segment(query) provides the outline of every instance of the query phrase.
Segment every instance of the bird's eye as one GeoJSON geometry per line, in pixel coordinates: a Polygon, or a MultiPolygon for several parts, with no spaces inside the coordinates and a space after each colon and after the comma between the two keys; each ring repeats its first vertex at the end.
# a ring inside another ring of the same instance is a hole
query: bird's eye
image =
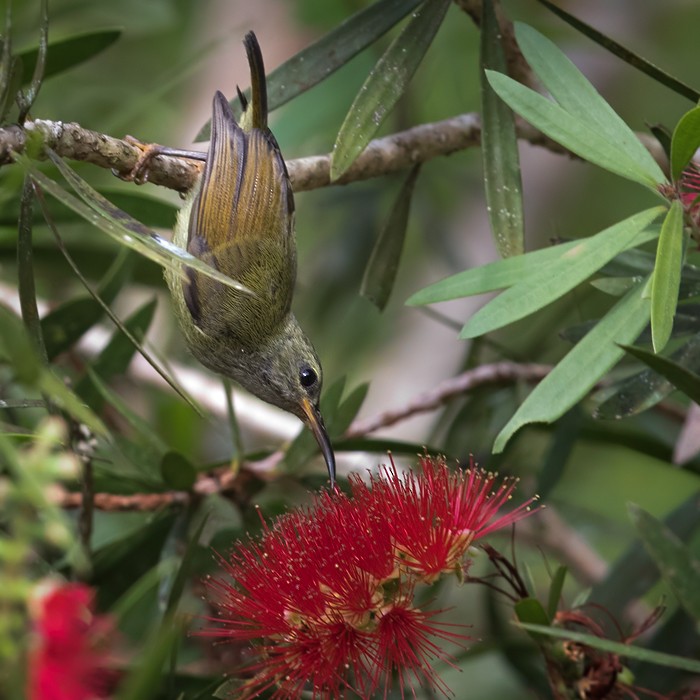
{"type": "Polygon", "coordinates": [[[308,367],[303,367],[300,371],[299,378],[301,385],[307,389],[313,386],[317,382],[318,378],[316,372],[312,368],[308,367]]]}

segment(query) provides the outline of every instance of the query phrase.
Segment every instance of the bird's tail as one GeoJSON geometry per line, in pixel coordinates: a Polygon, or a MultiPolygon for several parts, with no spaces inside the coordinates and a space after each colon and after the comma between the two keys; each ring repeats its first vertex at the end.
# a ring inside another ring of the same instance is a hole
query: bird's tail
{"type": "Polygon", "coordinates": [[[251,98],[249,103],[239,90],[238,94],[244,111],[242,124],[247,131],[253,128],[266,130],[268,113],[267,88],[264,64],[261,49],[255,34],[251,31],[245,35],[244,42],[251,74],[251,98]]]}

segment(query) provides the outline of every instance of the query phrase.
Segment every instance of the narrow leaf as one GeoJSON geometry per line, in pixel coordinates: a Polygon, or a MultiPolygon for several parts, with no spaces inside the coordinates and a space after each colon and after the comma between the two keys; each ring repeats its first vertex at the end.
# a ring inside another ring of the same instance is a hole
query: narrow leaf
{"type": "MultiPolygon", "coordinates": [[[[319,83],[335,72],[368,46],[376,41],[418,5],[423,0],[380,0],[354,14],[331,31],[272,71],[267,77],[268,107],[271,112],[319,83]]],[[[194,140],[199,141],[208,140],[210,133],[210,122],[207,123],[194,140]]],[[[230,102],[235,114],[240,114],[240,102],[236,99],[230,102]]],[[[251,90],[246,90],[244,94],[249,97],[251,90]]]]}
{"type": "Polygon", "coordinates": [[[85,203],[78,200],[42,172],[25,156],[15,155],[15,160],[30,174],[35,182],[66,206],[109,235],[122,245],[131,248],[164,267],[170,267],[181,273],[184,265],[239,291],[253,294],[246,287],[163,238],[111,204],[84,181],[58,157],[49,153],[50,157],[85,203]]]}
{"type": "Polygon", "coordinates": [[[589,277],[625,248],[635,244],[639,235],[664,209],[660,206],[636,214],[588,238],[581,240],[562,257],[550,263],[547,268],[508,289],[483,307],[469,320],[460,334],[461,338],[473,338],[495,330],[527,316],[558,299],[589,277]]]}
{"type": "Polygon", "coordinates": [[[550,619],[554,619],[559,605],[566,577],[568,570],[566,566],[560,565],[557,569],[552,579],[548,596],[547,613],[550,619]]]}
{"type": "MultiPolygon", "coordinates": [[[[553,261],[564,258],[580,245],[581,240],[574,240],[517,256],[501,260],[455,274],[429,286],[411,296],[405,303],[413,306],[422,305],[480,294],[507,288],[524,281],[528,278],[545,276],[553,261]]],[[[637,246],[659,237],[660,227],[650,226],[640,233],[638,239],[634,239],[631,245],[637,246]]]]}
{"type": "Polygon", "coordinates": [[[700,376],[665,357],[660,356],[637,347],[621,344],[621,347],[624,351],[642,361],[652,369],[666,378],[680,390],[692,399],[695,403],[700,403],[700,376]]]}
{"type": "Polygon", "coordinates": [[[570,115],[576,117],[593,128],[618,149],[624,152],[650,180],[658,183],[666,181],[665,175],[659,166],[631,129],[602,97],[588,80],[559,48],[551,41],[528,25],[515,23],[515,32],[518,44],[532,69],[556,102],[570,115]]]}
{"type": "MultiPolygon", "coordinates": [[[[593,414],[596,419],[615,420],[639,414],[655,405],[671,393],[676,387],[662,375],[651,369],[646,369],[597,392],[593,399],[599,403],[593,414]]],[[[700,334],[697,334],[681,347],[669,356],[669,359],[682,368],[696,373],[700,371],[700,334]]],[[[695,319],[697,332],[700,319],[695,319]]],[[[679,325],[677,316],[675,326],[679,325]]],[[[642,336],[637,342],[643,340],[642,336]]]]}
{"type": "Polygon", "coordinates": [[[671,175],[674,182],[679,180],[683,171],[694,155],[700,145],[700,107],[695,107],[683,115],[673,131],[670,156],[671,166],[671,175]]]}
{"type": "Polygon", "coordinates": [[[656,353],[661,352],[671,336],[678,298],[684,250],[683,215],[682,203],[676,199],[672,204],[663,222],[657,248],[656,262],[652,279],[651,304],[651,324],[653,348],[656,353]]]}
{"type": "Polygon", "coordinates": [[[414,187],[419,172],[420,166],[415,166],[410,172],[399,193],[388,219],[378,237],[365,270],[360,290],[360,294],[374,304],[379,310],[383,311],[392,292],[398,269],[403,248],[414,187]]]}
{"type": "Polygon", "coordinates": [[[613,142],[593,124],[569,113],[562,107],[505,75],[491,71],[486,71],[487,78],[495,91],[512,109],[545,134],[585,160],[622,177],[646,186],[656,193],[658,182],[664,182],[665,178],[650,173],[648,168],[640,166],[617,142],[613,142]]]}
{"type": "MultiPolygon", "coordinates": [[[[122,33],[122,29],[106,29],[73,36],[49,43],[44,74],[44,79],[51,77],[86,61],[104,50],[115,42],[122,33]]],[[[40,48],[35,48],[20,53],[17,57],[21,58],[23,73],[23,83],[28,84],[32,78],[40,56],[40,48]]]]}
{"type": "Polygon", "coordinates": [[[26,91],[19,91],[17,98],[18,103],[20,107],[18,118],[20,124],[24,123],[26,117],[34,103],[37,97],[45,76],[48,46],[49,15],[48,12],[48,0],[40,0],[40,39],[35,63],[30,84],[26,91]]]}
{"type": "Polygon", "coordinates": [[[483,0],[480,54],[480,84],[482,127],[481,135],[483,172],[487,206],[491,228],[498,252],[504,258],[522,254],[524,250],[524,224],[521,177],[516,133],[513,113],[494,92],[487,80],[484,70],[489,69],[505,73],[507,68],[504,52],[501,43],[501,35],[492,0],[483,0]]]}
{"type": "Polygon", "coordinates": [[[33,245],[32,241],[34,192],[30,176],[25,176],[22,193],[18,223],[17,253],[18,273],[18,291],[22,316],[27,331],[41,360],[45,364],[49,363],[43,336],[41,323],[37,306],[33,256],[33,245]]]}
{"type": "Polygon", "coordinates": [[[365,382],[356,387],[350,393],[339,405],[332,418],[327,424],[329,434],[332,438],[341,437],[348,428],[357,415],[366,397],[369,387],[369,383],[365,382]]]}
{"type": "Polygon", "coordinates": [[[548,0],[537,0],[555,14],[582,33],[633,67],[681,95],[694,102],[700,101],[700,93],[696,90],[662,70],[658,67],[569,13],[548,0]]]}
{"type": "Polygon", "coordinates": [[[637,336],[649,320],[649,303],[642,293],[644,285],[640,283],[627,293],[586,336],[575,346],[528,396],[496,438],[493,449],[494,453],[502,452],[510,438],[524,425],[541,422],[551,423],[584,397],[600,378],[617,363],[623,353],[615,343],[631,342],[637,336]]]}
{"type": "MultiPolygon", "coordinates": [[[[114,313],[106,301],[91,286],[83,275],[67,249],[58,230],[49,213],[42,192],[38,189],[37,194],[47,224],[53,233],[59,248],[74,273],[90,294],[95,305],[94,313],[98,314],[105,313],[119,330],[148,363],[179,396],[198,414],[202,416],[202,411],[194,401],[166,371],[162,368],[145,348],[143,342],[135,337],[130,330],[114,313]]],[[[119,283],[122,273],[129,274],[131,268],[127,250],[123,249],[124,255],[120,255],[101,283],[101,287],[110,300],[115,296],[121,287],[119,283]]],[[[84,321],[83,316],[78,316],[79,323],[84,321]]]]}
{"type": "MultiPolygon", "coordinates": [[[[655,585],[659,578],[659,571],[653,562],[644,546],[638,541],[633,544],[613,563],[606,578],[594,586],[591,592],[590,601],[606,609],[616,618],[620,618],[631,600],[641,597],[655,585]]],[[[700,497],[695,493],[667,516],[664,521],[665,526],[679,538],[685,541],[689,540],[700,524],[700,497]]]]}
{"type": "Polygon", "coordinates": [[[347,171],[372,138],[388,114],[405,91],[439,28],[450,4],[450,0],[426,0],[414,14],[412,18],[379,60],[358,93],[338,133],[331,157],[331,181],[336,180],[347,171]]]}
{"type": "Polygon", "coordinates": [[[653,516],[634,504],[630,504],[628,508],[637,532],[652,558],[678,598],[681,604],[695,621],[700,621],[700,561],[694,558],[686,545],[673,533],[653,516]]]}
{"type": "Polygon", "coordinates": [[[8,309],[0,303],[0,355],[8,360],[12,366],[18,381],[43,393],[54,403],[65,410],[79,421],[83,422],[95,433],[104,436],[108,436],[108,431],[102,422],[64,383],[42,364],[34,346],[30,341],[20,320],[8,309]]]}
{"type": "Polygon", "coordinates": [[[613,653],[626,658],[635,659],[641,662],[681,669],[693,673],[700,673],[700,661],[692,659],[649,650],[644,648],[618,642],[588,634],[557,628],[534,624],[518,623],[525,631],[535,632],[552,637],[574,641],[594,648],[613,653]]]}
{"type": "Polygon", "coordinates": [[[180,491],[189,491],[195,483],[197,474],[194,465],[180,453],[171,451],[166,453],[162,459],[160,467],[162,478],[167,487],[173,490],[180,491]]]}

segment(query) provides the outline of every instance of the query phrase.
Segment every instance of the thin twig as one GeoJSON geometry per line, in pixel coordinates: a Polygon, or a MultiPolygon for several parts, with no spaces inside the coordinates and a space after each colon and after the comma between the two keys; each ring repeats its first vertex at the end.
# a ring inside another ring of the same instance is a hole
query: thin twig
{"type": "Polygon", "coordinates": [[[466,393],[484,385],[503,384],[510,384],[521,381],[534,382],[542,380],[552,369],[551,365],[533,364],[521,364],[510,362],[499,362],[474,368],[446,380],[433,389],[418,395],[402,407],[381,413],[368,419],[356,420],[347,431],[345,437],[350,438],[360,437],[384,427],[387,427],[417,414],[434,410],[456,396],[466,393]]]}

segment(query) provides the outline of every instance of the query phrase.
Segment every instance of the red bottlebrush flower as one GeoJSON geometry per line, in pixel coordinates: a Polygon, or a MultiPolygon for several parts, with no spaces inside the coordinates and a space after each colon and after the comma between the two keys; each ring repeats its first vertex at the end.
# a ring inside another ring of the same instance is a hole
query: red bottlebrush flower
{"type": "Polygon", "coordinates": [[[427,457],[421,459],[422,473],[400,475],[393,464],[371,479],[369,487],[358,478],[351,479],[351,498],[337,491],[318,495],[311,508],[282,516],[272,525],[265,524],[259,541],[236,544],[228,560],[220,559],[226,576],[209,580],[208,586],[219,615],[216,626],[200,633],[223,640],[254,643],[254,658],[244,669],[252,677],[243,683],[240,698],[252,698],[274,687],[273,699],[296,699],[305,688],[318,700],[337,698],[348,688],[361,698],[371,697],[381,686],[387,691],[396,672],[402,696],[418,684],[429,684],[447,692],[432,668],[434,661],[451,661],[442,643],[461,644],[467,637],[435,619],[439,611],[425,611],[413,606],[415,585],[436,580],[442,573],[454,572],[472,542],[527,515],[529,502],[498,518],[498,511],[510,497],[516,481],[504,481],[475,469],[452,474],[443,460],[434,461],[427,457]]]}
{"type": "Polygon", "coordinates": [[[700,170],[696,164],[692,162],[685,168],[680,178],[679,185],[679,196],[684,208],[694,222],[696,226],[700,225],[700,170]]]}
{"type": "MultiPolygon", "coordinates": [[[[372,487],[369,507],[381,508],[385,513],[395,546],[401,555],[401,565],[411,570],[427,582],[433,581],[443,573],[459,569],[467,550],[476,540],[505,527],[528,515],[535,498],[530,499],[510,512],[498,516],[499,512],[509,500],[517,483],[517,479],[499,479],[498,475],[478,469],[472,464],[468,470],[451,471],[443,459],[435,460],[427,456],[420,459],[422,474],[400,474],[393,463],[390,467],[383,467],[378,476],[372,478],[372,487]]],[[[352,483],[354,494],[366,501],[368,489],[357,478],[352,483]]]]}
{"type": "Polygon", "coordinates": [[[41,591],[31,603],[36,638],[29,653],[28,674],[28,700],[91,700],[108,697],[116,679],[115,672],[107,667],[105,643],[113,630],[112,621],[107,617],[93,614],[93,590],[82,584],[52,584],[48,590],[41,591]]]}

